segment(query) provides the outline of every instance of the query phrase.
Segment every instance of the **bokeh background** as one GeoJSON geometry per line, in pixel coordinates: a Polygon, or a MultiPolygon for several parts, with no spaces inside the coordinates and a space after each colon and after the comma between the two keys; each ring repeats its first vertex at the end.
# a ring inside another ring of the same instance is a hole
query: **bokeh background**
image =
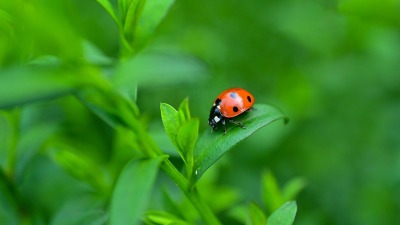
{"type": "MultiPolygon", "coordinates": [[[[212,101],[224,89],[235,86],[243,87],[253,93],[257,102],[275,105],[291,119],[287,125],[276,123],[262,129],[241,143],[221,159],[209,173],[217,184],[234,190],[242,201],[259,201],[262,171],[271,170],[281,185],[295,177],[305,178],[307,185],[297,198],[298,210],[295,225],[338,224],[400,224],[400,2],[395,0],[375,1],[371,0],[279,1],[270,0],[228,1],[177,0],[142,52],[158,53],[156,60],[145,59],[139,72],[156,74],[164,79],[145,80],[138,85],[137,102],[153,136],[165,151],[177,156],[162,129],[159,108],[160,101],[177,107],[185,97],[189,97],[192,115],[201,119],[200,131],[209,129],[207,120],[212,101]],[[178,66],[180,75],[167,66],[170,54],[187,57],[178,66]],[[197,65],[194,73],[184,73],[186,60],[197,65]]],[[[67,197],[61,194],[83,189],[79,183],[43,155],[31,156],[41,151],[31,142],[40,145],[49,138],[60,140],[65,143],[72,143],[96,162],[107,161],[108,149],[116,146],[111,129],[70,95],[56,100],[30,104],[17,114],[2,114],[0,144],[3,148],[15,144],[10,137],[14,134],[10,117],[21,116],[22,147],[31,153],[18,160],[32,159],[29,164],[20,167],[29,167],[29,174],[20,177],[25,201],[50,215],[67,197]]],[[[68,61],[85,51],[80,48],[83,39],[110,58],[117,58],[119,53],[117,28],[110,17],[96,1],[43,1],[24,2],[24,8],[40,2],[38,11],[31,11],[29,15],[11,15],[29,26],[15,26],[20,29],[11,34],[7,15],[0,16],[0,65],[5,69],[44,55],[54,55],[68,61]]],[[[6,167],[4,152],[0,164],[6,167]]],[[[4,99],[8,91],[0,90],[4,99]]]]}

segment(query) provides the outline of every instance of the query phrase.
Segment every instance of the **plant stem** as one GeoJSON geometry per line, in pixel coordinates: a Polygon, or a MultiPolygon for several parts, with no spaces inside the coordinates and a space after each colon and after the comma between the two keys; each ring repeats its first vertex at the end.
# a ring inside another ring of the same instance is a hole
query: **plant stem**
{"type": "MultiPolygon", "coordinates": [[[[176,168],[170,161],[169,159],[165,159],[161,165],[162,168],[168,175],[178,186],[182,190],[186,196],[196,208],[206,224],[213,225],[219,225],[221,224],[217,218],[213,213],[209,207],[203,200],[197,191],[194,187],[192,188],[189,182],[176,168]]],[[[139,117],[139,113],[135,104],[133,103],[129,103],[128,106],[121,100],[120,104],[122,105],[120,110],[123,114],[122,119],[124,120],[124,124],[128,125],[128,128],[132,130],[137,136],[139,146],[143,147],[143,152],[150,158],[160,156],[164,154],[157,144],[153,140],[146,130],[140,122],[139,117]],[[126,108],[122,107],[124,103],[126,108]]],[[[111,96],[114,95],[108,87],[108,83],[104,84],[100,83],[103,84],[98,87],[100,91],[111,96]]],[[[87,99],[83,98],[83,102],[89,102],[90,104],[91,98],[87,99]]],[[[193,169],[193,162],[191,162],[191,166],[193,169]]],[[[103,99],[107,99],[106,95],[103,99]]],[[[93,106],[91,109],[93,110],[93,106]]]]}
{"type": "Polygon", "coordinates": [[[220,225],[221,223],[220,222],[214,214],[209,207],[202,199],[197,190],[198,189],[190,189],[188,180],[184,177],[168,159],[165,159],[161,166],[162,168],[184,193],[186,196],[196,208],[206,224],[215,225],[220,225]]]}
{"type": "Polygon", "coordinates": [[[165,159],[162,164],[161,166],[164,171],[172,178],[177,185],[182,191],[186,192],[188,191],[189,183],[187,179],[181,174],[171,162],[169,159],[165,159]]]}
{"type": "MultiPolygon", "coordinates": [[[[182,173],[180,173],[167,157],[161,165],[162,168],[167,174],[177,185],[196,208],[206,224],[213,225],[219,225],[221,224],[209,207],[203,200],[195,188],[190,188],[192,187],[189,182],[182,173]]],[[[163,153],[150,136],[143,128],[144,127],[140,126],[132,126],[132,128],[139,136],[140,144],[146,149],[144,149],[148,156],[149,157],[154,157],[158,155],[163,155],[163,153]]]]}

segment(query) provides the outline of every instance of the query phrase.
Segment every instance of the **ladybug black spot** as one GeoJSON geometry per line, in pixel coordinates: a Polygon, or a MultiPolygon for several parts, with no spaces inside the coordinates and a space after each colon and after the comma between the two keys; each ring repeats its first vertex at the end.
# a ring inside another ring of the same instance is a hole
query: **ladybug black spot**
{"type": "Polygon", "coordinates": [[[252,102],[252,100],[250,96],[247,96],[247,100],[250,102],[252,102]]]}
{"type": "Polygon", "coordinates": [[[237,93],[236,92],[232,92],[229,94],[232,98],[236,98],[237,97],[237,93]]]}
{"type": "Polygon", "coordinates": [[[233,109],[234,112],[238,112],[239,111],[238,107],[234,106],[233,109]]]}

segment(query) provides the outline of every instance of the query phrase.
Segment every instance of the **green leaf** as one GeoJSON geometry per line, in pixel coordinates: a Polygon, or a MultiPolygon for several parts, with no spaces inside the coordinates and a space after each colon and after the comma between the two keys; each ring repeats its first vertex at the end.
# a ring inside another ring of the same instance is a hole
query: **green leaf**
{"type": "Polygon", "coordinates": [[[252,225],[255,225],[266,224],[267,220],[267,219],[262,210],[254,203],[250,203],[249,208],[249,214],[250,220],[252,225]]]}
{"type": "Polygon", "coordinates": [[[122,26],[125,22],[125,20],[128,9],[130,4],[133,0],[118,0],[118,4],[120,19],[121,22],[122,20],[122,26]]]}
{"type": "Polygon", "coordinates": [[[88,158],[81,154],[79,156],[74,150],[67,146],[63,146],[59,144],[57,146],[53,146],[51,151],[49,152],[51,156],[57,164],[61,166],[64,170],[72,176],[81,181],[89,183],[96,190],[102,193],[106,193],[108,188],[105,181],[104,181],[101,169],[88,158]]]}
{"type": "Polygon", "coordinates": [[[276,179],[272,173],[272,172],[268,171],[263,174],[262,179],[262,195],[264,202],[265,205],[269,212],[273,212],[274,211],[281,206],[284,202],[283,198],[282,200],[282,195],[280,191],[279,185],[276,179]]]}
{"type": "Polygon", "coordinates": [[[171,141],[175,146],[178,149],[179,153],[183,159],[185,158],[183,154],[180,150],[180,146],[177,137],[180,126],[178,115],[178,113],[175,108],[166,103],[161,103],[160,106],[161,116],[163,125],[166,132],[171,141]]]}
{"type": "Polygon", "coordinates": [[[194,162],[193,157],[193,153],[198,136],[199,124],[199,120],[197,119],[190,119],[182,124],[182,125],[179,129],[177,137],[180,148],[184,157],[184,161],[186,162],[187,168],[187,176],[190,178],[193,167],[194,162]]]}
{"type": "Polygon", "coordinates": [[[118,180],[112,196],[110,214],[110,225],[130,225],[139,224],[145,209],[152,190],[160,163],[166,157],[162,156],[157,158],[136,160],[129,162],[123,170],[118,180]]]}
{"type": "Polygon", "coordinates": [[[297,206],[295,201],[291,201],[286,203],[285,204],[274,212],[269,218],[267,222],[267,225],[292,225],[294,221],[296,214],[297,210],[297,206]]]}
{"type": "Polygon", "coordinates": [[[132,83],[130,84],[125,84],[124,86],[116,87],[118,91],[121,95],[122,96],[128,101],[132,102],[136,102],[137,98],[137,84],[132,83]]]}
{"type": "Polygon", "coordinates": [[[21,219],[18,211],[18,207],[17,202],[14,198],[15,193],[13,193],[13,188],[6,175],[0,167],[0,200],[1,198],[0,205],[0,220],[1,224],[14,225],[22,224],[21,223],[21,219]]]}
{"type": "Polygon", "coordinates": [[[156,86],[175,85],[177,80],[181,82],[195,82],[205,77],[206,71],[205,65],[199,60],[191,56],[177,53],[165,52],[144,52],[121,62],[117,67],[116,72],[111,78],[112,85],[126,96],[131,96],[127,99],[136,100],[136,88],[138,84],[142,87],[145,85],[148,86],[156,86]]]}
{"type": "Polygon", "coordinates": [[[19,119],[18,110],[10,111],[0,111],[0,170],[3,169],[9,173],[14,169],[14,164],[16,160],[16,149],[18,137],[19,127],[19,119]]]}
{"type": "Polygon", "coordinates": [[[85,105],[103,120],[107,123],[112,127],[115,128],[119,126],[127,127],[131,129],[140,126],[138,119],[139,113],[137,106],[132,102],[123,97],[118,93],[114,92],[114,90],[106,89],[102,90],[94,89],[87,89],[79,92],[77,95],[80,101],[85,105]]]}
{"type": "Polygon", "coordinates": [[[70,199],[62,204],[52,218],[49,224],[52,225],[76,225],[80,224],[91,225],[103,225],[107,223],[108,219],[108,215],[106,211],[104,211],[105,205],[103,201],[96,198],[97,197],[91,196],[82,195],[75,198],[70,199]],[[65,219],[68,218],[68,220],[65,219]]]}
{"type": "Polygon", "coordinates": [[[306,186],[306,182],[304,178],[293,178],[295,179],[291,179],[284,187],[282,191],[282,196],[284,200],[285,201],[294,200],[297,196],[300,191],[306,186]]]}
{"type": "Polygon", "coordinates": [[[135,45],[143,46],[147,41],[152,34],[153,34],[157,27],[166,15],[169,9],[175,1],[173,0],[150,0],[152,1],[147,1],[144,7],[142,14],[139,19],[136,29],[135,34],[135,45]]]}
{"type": "Polygon", "coordinates": [[[129,4],[128,3],[132,0],[118,0],[118,5],[119,13],[121,21],[124,21],[126,16],[126,14],[128,7],[129,4]]]}
{"type": "Polygon", "coordinates": [[[7,108],[16,106],[41,100],[47,100],[56,98],[65,95],[70,94],[79,87],[86,84],[85,77],[81,74],[69,74],[66,70],[45,68],[39,69],[36,67],[19,67],[21,68],[16,68],[0,71],[0,108],[7,108]]]}
{"type": "Polygon", "coordinates": [[[161,103],[160,107],[162,120],[165,130],[172,143],[174,144],[180,155],[183,160],[187,166],[187,175],[190,176],[194,165],[193,154],[196,142],[198,137],[199,121],[198,119],[190,119],[190,113],[188,103],[188,99],[186,98],[181,103],[178,111],[170,105],[165,103],[161,103]]]}
{"type": "Polygon", "coordinates": [[[181,103],[178,110],[179,119],[180,123],[184,123],[186,121],[190,120],[191,117],[189,107],[189,102],[188,98],[185,98],[181,103]]]}
{"type": "Polygon", "coordinates": [[[163,196],[161,202],[162,205],[164,210],[172,214],[176,217],[184,221],[189,224],[195,224],[196,222],[199,218],[198,212],[197,211],[191,203],[186,198],[183,202],[179,201],[181,200],[175,201],[172,196],[173,194],[168,193],[167,187],[163,188],[163,196]]]}
{"type": "Polygon", "coordinates": [[[235,145],[262,127],[277,120],[283,119],[287,119],[283,113],[273,106],[262,104],[255,104],[252,111],[247,112],[235,119],[242,122],[247,128],[245,129],[227,122],[227,134],[224,134],[222,126],[219,130],[212,132],[208,129],[199,137],[194,153],[195,159],[194,176],[192,179],[195,181],[199,179],[205,171],[217,161],[223,154],[231,149],[235,145]]]}
{"type": "Polygon", "coordinates": [[[132,41],[137,23],[140,16],[143,10],[144,5],[146,4],[146,0],[125,0],[127,1],[123,1],[124,9],[126,11],[123,18],[123,25],[124,33],[128,39],[132,41]]]}
{"type": "Polygon", "coordinates": [[[121,23],[120,22],[112,5],[109,0],[97,0],[97,1],[110,15],[111,16],[118,26],[119,27],[121,27],[121,23]]]}
{"type": "Polygon", "coordinates": [[[193,157],[193,152],[198,137],[199,121],[197,118],[195,119],[190,119],[190,120],[183,123],[178,132],[178,141],[179,145],[184,152],[185,158],[188,159],[189,157],[193,157]]]}
{"type": "Polygon", "coordinates": [[[151,52],[143,52],[120,63],[117,68],[116,72],[112,78],[113,85],[117,87],[124,86],[128,84],[136,84],[150,86],[176,84],[177,81],[181,82],[196,82],[205,77],[206,71],[205,64],[195,57],[179,53],[169,52],[159,52],[153,51],[151,52]]]}
{"type": "Polygon", "coordinates": [[[83,52],[85,57],[91,64],[105,66],[111,66],[113,62],[113,59],[104,54],[96,45],[86,40],[84,41],[83,42],[83,52]]]}
{"type": "Polygon", "coordinates": [[[164,224],[173,225],[171,224],[178,225],[185,225],[189,224],[184,221],[169,213],[164,211],[149,211],[147,214],[147,218],[152,222],[158,224],[164,224]]]}
{"type": "MultiPolygon", "coordinates": [[[[11,172],[13,168],[15,170],[13,172],[16,180],[25,180],[26,173],[29,171],[29,167],[32,161],[41,149],[48,139],[58,131],[59,124],[51,122],[51,118],[45,123],[38,123],[34,125],[32,124],[26,126],[26,129],[19,131],[18,136],[18,143],[16,151],[15,167],[10,167],[11,172]]],[[[23,111],[22,109],[19,120],[21,121],[28,121],[34,118],[34,114],[28,111],[32,108],[27,107],[23,107],[23,111]]]]}
{"type": "Polygon", "coordinates": [[[228,211],[227,210],[227,215],[231,218],[235,219],[236,220],[241,224],[249,224],[248,212],[248,208],[246,205],[242,204],[234,204],[233,208],[232,205],[228,211]]]}

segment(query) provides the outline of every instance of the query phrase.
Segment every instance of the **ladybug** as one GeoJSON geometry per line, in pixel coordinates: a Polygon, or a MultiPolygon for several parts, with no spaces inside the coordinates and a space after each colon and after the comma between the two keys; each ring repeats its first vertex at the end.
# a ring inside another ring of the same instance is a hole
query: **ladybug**
{"type": "Polygon", "coordinates": [[[212,131],[216,129],[218,124],[221,123],[224,127],[224,133],[226,134],[225,120],[240,126],[243,128],[247,128],[240,122],[235,121],[231,119],[251,109],[253,105],[255,100],[252,94],[246,90],[241,88],[231,88],[224,91],[220,94],[218,96],[214,102],[212,107],[210,113],[208,121],[209,125],[212,127],[212,131]]]}

